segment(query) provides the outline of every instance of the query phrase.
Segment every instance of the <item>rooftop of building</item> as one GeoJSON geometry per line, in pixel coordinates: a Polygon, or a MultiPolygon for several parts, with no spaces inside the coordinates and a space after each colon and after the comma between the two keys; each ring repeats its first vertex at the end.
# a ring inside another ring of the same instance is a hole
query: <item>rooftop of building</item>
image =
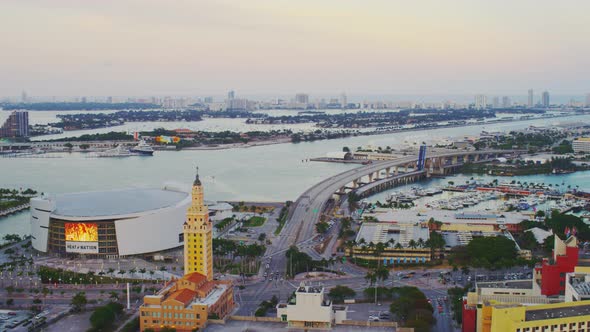
{"type": "Polygon", "coordinates": [[[586,274],[577,274],[573,273],[575,274],[568,274],[568,282],[572,287],[579,295],[586,296],[590,296],[590,275],[586,274]]]}
{"type": "Polygon", "coordinates": [[[55,208],[52,212],[53,216],[76,217],[105,217],[137,214],[159,209],[175,206],[189,197],[188,193],[172,189],[165,188],[163,189],[127,189],[107,191],[87,192],[53,195],[48,197],[36,199],[48,199],[55,202],[55,208]]]}
{"type": "Polygon", "coordinates": [[[397,243],[407,246],[410,240],[418,241],[420,238],[424,241],[428,240],[430,235],[427,227],[423,227],[419,224],[401,224],[389,223],[381,222],[383,223],[364,222],[361,226],[356,238],[357,244],[362,238],[367,243],[373,242],[374,243],[386,243],[392,239],[397,243]]]}
{"type": "Polygon", "coordinates": [[[194,298],[194,299],[190,305],[205,305],[210,306],[218,302],[221,297],[228,288],[229,286],[225,284],[215,284],[215,286],[211,292],[204,298],[194,298]]]}
{"type": "Polygon", "coordinates": [[[521,289],[533,289],[533,279],[529,280],[513,280],[509,281],[489,282],[478,282],[476,285],[477,288],[498,288],[521,289]]]}
{"type": "Polygon", "coordinates": [[[585,304],[581,305],[562,307],[549,308],[537,309],[538,310],[532,309],[526,310],[525,315],[525,321],[531,321],[551,319],[557,319],[571,317],[583,316],[590,315],[590,304],[585,304]]]}
{"type": "Polygon", "coordinates": [[[402,210],[380,209],[375,209],[375,213],[366,213],[362,216],[372,216],[383,222],[411,223],[420,222],[428,222],[429,219],[432,218],[443,223],[454,223],[458,224],[463,223],[478,224],[476,223],[495,224],[518,224],[524,219],[528,219],[528,217],[519,212],[503,212],[500,214],[487,213],[483,214],[471,212],[463,213],[458,213],[446,210],[430,209],[412,209],[402,210]]]}
{"type": "Polygon", "coordinates": [[[573,142],[577,141],[586,142],[590,142],[590,137],[580,137],[573,140],[575,141],[573,142]]]}

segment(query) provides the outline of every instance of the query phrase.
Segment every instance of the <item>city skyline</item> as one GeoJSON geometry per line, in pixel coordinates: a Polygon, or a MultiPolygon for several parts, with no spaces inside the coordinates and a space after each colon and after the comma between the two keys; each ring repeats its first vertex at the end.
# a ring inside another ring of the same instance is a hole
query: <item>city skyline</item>
{"type": "Polygon", "coordinates": [[[311,94],[338,94],[342,91],[370,94],[477,94],[502,95],[525,94],[527,89],[552,91],[552,95],[569,94],[584,95],[587,91],[588,47],[583,42],[588,29],[584,24],[584,15],[590,4],[580,1],[561,3],[546,1],[497,2],[467,1],[408,3],[337,1],[284,3],[258,0],[245,5],[229,1],[202,1],[195,3],[144,1],[106,1],[80,4],[73,1],[6,1],[0,14],[0,34],[4,42],[3,62],[0,67],[2,95],[19,95],[24,88],[34,95],[223,95],[230,87],[246,96],[263,93],[286,94],[307,90],[311,94]]]}

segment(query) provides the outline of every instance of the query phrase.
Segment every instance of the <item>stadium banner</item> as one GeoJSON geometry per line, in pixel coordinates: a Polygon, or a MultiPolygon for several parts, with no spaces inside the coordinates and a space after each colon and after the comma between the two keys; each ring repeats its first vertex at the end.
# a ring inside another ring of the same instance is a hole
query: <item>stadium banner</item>
{"type": "Polygon", "coordinates": [[[98,227],[96,223],[65,223],[64,226],[66,246],[66,252],[87,254],[92,253],[98,253],[98,227]]]}

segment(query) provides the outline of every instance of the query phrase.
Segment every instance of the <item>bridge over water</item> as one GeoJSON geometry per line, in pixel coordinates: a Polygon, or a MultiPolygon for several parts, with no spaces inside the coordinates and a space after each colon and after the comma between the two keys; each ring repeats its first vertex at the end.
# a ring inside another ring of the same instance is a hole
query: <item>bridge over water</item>
{"type": "Polygon", "coordinates": [[[502,156],[510,156],[526,152],[522,150],[481,150],[479,151],[458,151],[436,152],[427,154],[425,159],[424,168],[418,167],[418,156],[405,156],[394,160],[374,162],[371,164],[349,170],[326,179],[320,182],[307,190],[295,201],[291,207],[288,219],[277,247],[284,250],[293,245],[303,246],[313,238],[315,231],[315,225],[318,221],[328,201],[333,197],[337,201],[339,197],[353,191],[363,198],[401,184],[415,181],[435,175],[443,175],[450,174],[465,163],[472,163],[487,162],[502,156]]]}

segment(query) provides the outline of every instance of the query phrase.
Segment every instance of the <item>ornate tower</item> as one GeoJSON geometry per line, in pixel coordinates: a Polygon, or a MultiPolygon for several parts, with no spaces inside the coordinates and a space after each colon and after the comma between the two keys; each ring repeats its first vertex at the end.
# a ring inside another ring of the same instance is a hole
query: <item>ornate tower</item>
{"type": "Polygon", "coordinates": [[[200,273],[207,277],[207,280],[213,280],[212,231],[212,226],[209,220],[208,209],[203,200],[203,188],[199,176],[197,167],[197,172],[192,189],[192,201],[191,205],[187,210],[186,220],[183,227],[184,241],[184,273],[187,274],[194,272],[200,273]]]}

